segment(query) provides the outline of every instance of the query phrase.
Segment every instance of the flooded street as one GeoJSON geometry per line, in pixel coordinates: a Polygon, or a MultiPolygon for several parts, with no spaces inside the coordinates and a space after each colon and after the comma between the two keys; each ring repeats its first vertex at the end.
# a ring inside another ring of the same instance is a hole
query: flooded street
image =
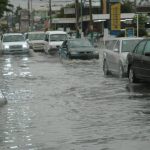
{"type": "Polygon", "coordinates": [[[0,150],[150,150],[150,86],[143,84],[128,85],[128,79],[119,79],[115,77],[104,77],[102,69],[102,59],[98,60],[82,60],[62,61],[57,57],[50,57],[43,53],[34,53],[34,56],[22,56],[8,55],[0,57],[0,89],[8,101],[7,105],[0,107],[0,150]]]}

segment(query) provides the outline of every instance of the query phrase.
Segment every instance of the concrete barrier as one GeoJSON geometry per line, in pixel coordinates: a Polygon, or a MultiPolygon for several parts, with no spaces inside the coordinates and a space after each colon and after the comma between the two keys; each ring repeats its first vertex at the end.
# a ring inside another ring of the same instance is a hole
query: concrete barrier
{"type": "Polygon", "coordinates": [[[1,89],[0,92],[0,106],[2,106],[6,104],[7,104],[7,100],[6,99],[2,93],[1,89]]]}

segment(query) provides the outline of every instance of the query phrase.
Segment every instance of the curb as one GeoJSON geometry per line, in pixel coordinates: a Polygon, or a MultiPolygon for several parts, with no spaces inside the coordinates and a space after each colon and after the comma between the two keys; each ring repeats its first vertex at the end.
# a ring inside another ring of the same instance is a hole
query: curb
{"type": "Polygon", "coordinates": [[[7,100],[6,99],[2,93],[1,89],[0,92],[0,106],[2,106],[6,104],[7,104],[7,100]]]}

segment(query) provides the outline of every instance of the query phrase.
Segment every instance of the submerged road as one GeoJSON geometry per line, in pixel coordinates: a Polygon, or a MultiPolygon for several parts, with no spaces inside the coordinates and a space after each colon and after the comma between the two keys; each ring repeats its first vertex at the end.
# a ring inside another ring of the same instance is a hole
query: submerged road
{"type": "Polygon", "coordinates": [[[92,60],[86,61],[82,60],[62,61],[57,57],[52,57],[42,53],[34,53],[33,57],[26,55],[22,56],[8,55],[0,57],[0,89],[8,101],[7,105],[0,107],[0,150],[150,150],[150,86],[147,84],[141,84],[129,85],[127,78],[119,79],[115,77],[104,77],[102,69],[102,60],[92,60]]]}

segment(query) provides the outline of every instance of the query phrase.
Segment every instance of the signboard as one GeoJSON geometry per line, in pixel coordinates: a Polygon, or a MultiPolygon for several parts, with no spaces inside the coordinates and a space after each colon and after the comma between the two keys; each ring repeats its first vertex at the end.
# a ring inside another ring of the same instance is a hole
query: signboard
{"type": "Polygon", "coordinates": [[[126,37],[133,37],[134,35],[134,28],[126,28],[125,33],[126,37]]]}
{"type": "Polygon", "coordinates": [[[64,8],[64,14],[75,14],[75,8],[64,8]]]}
{"type": "Polygon", "coordinates": [[[121,23],[120,23],[121,9],[121,4],[119,3],[111,3],[111,17],[110,15],[111,19],[111,30],[120,30],[121,23]]]}

